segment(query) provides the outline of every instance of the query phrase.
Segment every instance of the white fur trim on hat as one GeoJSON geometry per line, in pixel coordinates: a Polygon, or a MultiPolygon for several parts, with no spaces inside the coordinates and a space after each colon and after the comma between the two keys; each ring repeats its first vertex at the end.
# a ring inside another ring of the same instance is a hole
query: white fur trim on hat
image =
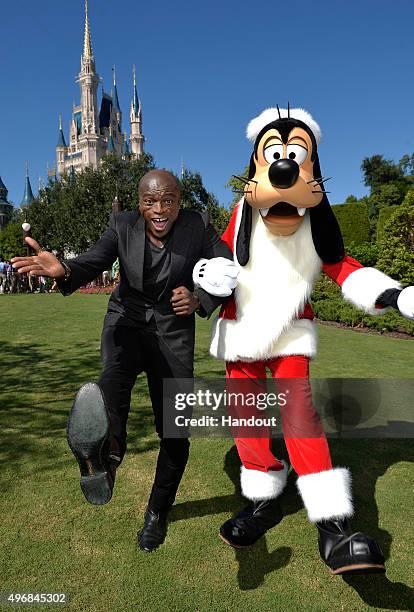
{"type": "Polygon", "coordinates": [[[377,300],[382,293],[389,289],[401,289],[401,284],[375,268],[369,267],[363,267],[351,273],[345,280],[342,285],[342,291],[343,297],[357,307],[372,315],[380,315],[386,312],[389,308],[376,308],[375,305],[377,300]]]}
{"type": "Polygon", "coordinates": [[[288,466],[283,460],[284,468],[281,470],[273,470],[266,472],[247,468],[244,466],[241,467],[241,484],[242,494],[248,499],[254,501],[259,501],[276,498],[281,494],[286,484],[288,472],[288,466]]]}
{"type": "Polygon", "coordinates": [[[314,523],[322,520],[339,519],[352,516],[353,512],[351,485],[351,474],[347,468],[335,468],[333,469],[301,476],[297,479],[297,486],[308,514],[309,520],[314,523]]]}
{"type": "MultiPolygon", "coordinates": [[[[280,117],[277,108],[268,108],[250,122],[247,127],[246,133],[248,139],[254,142],[261,130],[267,125],[280,118],[287,118],[288,116],[288,110],[286,109],[280,108],[280,117]]],[[[310,128],[314,135],[317,144],[319,144],[321,137],[321,128],[308,112],[301,108],[293,108],[289,110],[289,117],[303,122],[310,128]]]]}

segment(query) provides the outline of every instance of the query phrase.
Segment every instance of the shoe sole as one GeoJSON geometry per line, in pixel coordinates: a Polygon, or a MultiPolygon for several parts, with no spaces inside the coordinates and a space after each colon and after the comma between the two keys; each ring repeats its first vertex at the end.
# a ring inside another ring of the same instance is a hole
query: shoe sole
{"type": "Polygon", "coordinates": [[[109,418],[101,390],[96,383],[87,383],[81,387],[77,394],[70,413],[67,429],[67,439],[69,446],[77,461],[81,472],[80,487],[87,501],[95,505],[102,505],[109,502],[112,496],[113,483],[111,475],[107,470],[102,460],[103,447],[109,436],[109,418]]]}
{"type": "Polygon", "coordinates": [[[220,539],[230,546],[236,549],[242,549],[249,548],[255,544],[242,546],[243,545],[237,545],[228,540],[220,533],[219,534],[220,539]]]}
{"type": "Polygon", "coordinates": [[[349,565],[338,568],[334,570],[330,569],[331,574],[335,575],[344,574],[356,574],[379,573],[384,573],[386,570],[384,564],[375,564],[363,563],[361,564],[357,564],[349,565]]]}

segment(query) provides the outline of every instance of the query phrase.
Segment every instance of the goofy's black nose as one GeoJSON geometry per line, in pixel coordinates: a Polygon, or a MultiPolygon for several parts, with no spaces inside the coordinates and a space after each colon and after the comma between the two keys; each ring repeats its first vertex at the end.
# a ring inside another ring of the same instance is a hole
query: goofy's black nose
{"type": "Polygon", "coordinates": [[[293,186],[297,181],[299,174],[299,165],[294,160],[282,158],[272,163],[268,172],[270,182],[275,187],[284,189],[293,186]]]}

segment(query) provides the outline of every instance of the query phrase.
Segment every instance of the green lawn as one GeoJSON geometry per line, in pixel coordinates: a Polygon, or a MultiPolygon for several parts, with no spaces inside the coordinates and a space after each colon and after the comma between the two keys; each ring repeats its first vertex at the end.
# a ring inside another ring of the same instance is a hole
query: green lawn
{"type": "MultiPolygon", "coordinates": [[[[231,440],[193,440],[190,461],[172,515],[166,543],[151,556],[136,550],[136,532],[140,527],[154,472],[157,442],[153,432],[147,391],[142,378],[136,386],[129,424],[129,451],[118,474],[112,503],[102,507],[89,506],[79,490],[77,465],[67,446],[65,435],[66,420],[75,392],[82,383],[98,377],[100,332],[107,296],[77,294],[66,299],[59,295],[32,295],[0,296],[1,343],[0,412],[1,440],[1,514],[0,591],[68,592],[71,610],[93,612],[141,610],[145,611],[304,610],[414,610],[413,569],[413,445],[412,440],[330,440],[334,462],[352,468],[357,515],[353,524],[377,538],[388,558],[386,576],[362,576],[344,579],[331,576],[318,557],[315,530],[308,522],[296,492],[293,474],[283,500],[284,520],[251,549],[236,552],[217,537],[220,524],[244,504],[238,492],[238,460],[231,440]]],[[[414,341],[383,337],[320,326],[320,350],[311,370],[314,377],[354,377],[414,379],[414,341]]],[[[199,321],[196,366],[197,375],[220,376],[225,372],[222,363],[208,357],[209,322],[199,321]]]]}

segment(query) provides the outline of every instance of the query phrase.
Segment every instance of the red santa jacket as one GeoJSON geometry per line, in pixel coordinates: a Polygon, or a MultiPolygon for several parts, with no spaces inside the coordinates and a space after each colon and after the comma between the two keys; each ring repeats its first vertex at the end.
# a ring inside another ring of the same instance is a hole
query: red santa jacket
{"type": "MultiPolygon", "coordinates": [[[[216,357],[231,361],[242,360],[253,361],[266,359],[280,355],[303,354],[312,357],[316,352],[316,331],[312,320],[314,315],[308,300],[315,282],[322,270],[341,287],[343,295],[347,300],[371,314],[379,314],[385,311],[376,306],[376,300],[383,291],[392,287],[400,288],[400,284],[373,268],[364,267],[356,260],[346,255],[336,264],[323,263],[317,254],[313,245],[309,217],[305,218],[300,228],[294,235],[287,237],[270,237],[257,213],[253,221],[249,263],[245,266],[240,266],[238,285],[233,296],[222,309],[214,325],[210,352],[216,357]]],[[[234,253],[241,209],[238,204],[222,237],[234,253]]]]}

